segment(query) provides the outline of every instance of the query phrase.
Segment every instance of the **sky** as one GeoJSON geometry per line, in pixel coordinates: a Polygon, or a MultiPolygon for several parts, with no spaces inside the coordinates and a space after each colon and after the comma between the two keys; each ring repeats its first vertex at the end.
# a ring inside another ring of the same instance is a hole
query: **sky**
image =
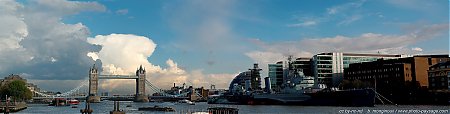
{"type": "MultiPolygon", "coordinates": [[[[290,55],[297,57],[309,57],[322,52],[343,52],[397,54],[448,54],[450,49],[449,44],[449,0],[351,0],[329,1],[305,0],[287,0],[283,1],[271,0],[248,1],[238,0],[116,0],[77,1],[57,0],[0,0],[0,78],[13,74],[19,74],[45,90],[56,91],[66,91],[76,87],[82,81],[87,79],[88,71],[93,64],[100,67],[101,74],[132,74],[141,64],[146,68],[148,80],[161,88],[169,88],[173,83],[207,87],[213,84],[220,88],[227,88],[228,84],[238,73],[251,68],[253,63],[259,63],[263,70],[263,77],[267,76],[267,64],[286,59],[290,55]]],[[[134,89],[134,80],[103,80],[100,84],[101,91],[132,93],[134,89]]]]}

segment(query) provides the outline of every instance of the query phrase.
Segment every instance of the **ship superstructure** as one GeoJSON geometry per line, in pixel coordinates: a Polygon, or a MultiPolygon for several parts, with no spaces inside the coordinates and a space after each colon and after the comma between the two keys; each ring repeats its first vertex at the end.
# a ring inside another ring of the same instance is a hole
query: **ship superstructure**
{"type": "Polygon", "coordinates": [[[309,76],[305,76],[302,70],[303,69],[295,68],[292,61],[291,62],[292,57],[289,57],[287,63],[287,68],[283,70],[283,82],[280,87],[280,91],[272,92],[271,90],[269,78],[265,78],[266,89],[261,89],[261,85],[259,69],[257,64],[254,64],[254,68],[240,74],[234,78],[230,84],[229,91],[223,96],[229,101],[238,104],[268,104],[291,105],[325,105],[348,106],[373,106],[374,104],[375,92],[371,89],[347,90],[339,90],[326,88],[322,85],[315,86],[310,83],[315,79],[309,76]]]}

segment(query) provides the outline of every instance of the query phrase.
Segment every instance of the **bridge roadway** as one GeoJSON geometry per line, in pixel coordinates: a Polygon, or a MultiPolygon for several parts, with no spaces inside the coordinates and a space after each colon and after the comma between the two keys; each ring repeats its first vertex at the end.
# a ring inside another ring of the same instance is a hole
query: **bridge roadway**
{"type": "MultiPolygon", "coordinates": [[[[184,97],[166,96],[149,96],[150,99],[156,101],[177,101],[185,99],[189,99],[189,97],[184,97]]],[[[133,101],[135,97],[136,96],[101,96],[101,100],[110,100],[127,101],[133,101]]],[[[61,98],[72,99],[77,99],[82,100],[86,99],[86,96],[73,96],[61,97],[63,96],[58,97],[54,96],[56,97],[33,97],[33,100],[38,101],[44,100],[47,99],[61,98]]]]}
{"type": "Polygon", "coordinates": [[[138,76],[128,75],[99,75],[98,78],[101,79],[138,79],[138,76]]]}
{"type": "MultiPolygon", "coordinates": [[[[53,97],[34,97],[31,99],[45,99],[60,98],[72,98],[79,99],[86,98],[86,96],[55,96],[53,97]]],[[[133,98],[136,96],[101,96],[101,98],[133,98]]]]}

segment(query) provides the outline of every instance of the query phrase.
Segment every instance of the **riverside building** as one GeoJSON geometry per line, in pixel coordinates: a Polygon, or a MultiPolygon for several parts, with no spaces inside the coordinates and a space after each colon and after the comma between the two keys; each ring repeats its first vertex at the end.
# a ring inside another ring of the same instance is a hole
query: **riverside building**
{"type": "Polygon", "coordinates": [[[346,53],[340,53],[335,52],[331,53],[322,53],[314,55],[311,61],[312,71],[312,75],[314,76],[315,80],[315,84],[313,85],[317,86],[320,84],[324,84],[328,86],[338,86],[343,79],[344,69],[349,67],[349,64],[355,63],[368,62],[375,61],[378,59],[395,59],[403,57],[405,57],[401,55],[397,55],[375,54],[368,54],[346,53]]]}
{"type": "Polygon", "coordinates": [[[428,87],[428,70],[430,66],[443,62],[450,61],[449,55],[417,55],[417,56],[405,58],[393,59],[388,60],[380,59],[370,62],[356,63],[352,64],[347,68],[345,68],[345,73],[344,78],[349,80],[353,80],[357,79],[359,80],[373,82],[377,79],[377,84],[382,83],[382,82],[387,83],[395,81],[405,82],[406,81],[410,81],[415,83],[417,82],[419,86],[424,88],[428,87]],[[384,79],[386,81],[380,81],[384,79]]]}
{"type": "Polygon", "coordinates": [[[231,82],[229,86],[229,90],[231,91],[236,90],[241,91],[242,89],[256,91],[262,91],[261,84],[261,78],[260,73],[261,69],[258,66],[258,64],[254,64],[252,69],[247,70],[249,71],[242,72],[235,77],[231,82]]]}
{"type": "Polygon", "coordinates": [[[274,64],[268,64],[268,76],[270,79],[271,88],[275,91],[277,91],[281,89],[281,86],[283,82],[283,63],[284,62],[280,61],[274,64]]]}
{"type": "MultiPolygon", "coordinates": [[[[40,88],[36,85],[32,83],[27,83],[27,80],[21,77],[20,76],[15,74],[12,74],[8,76],[3,79],[0,79],[0,86],[3,86],[13,81],[18,80],[22,81],[26,83],[26,86],[29,90],[39,92],[40,90],[40,88]]],[[[38,96],[38,94],[37,93],[33,93],[33,96],[38,96]]]]}
{"type": "Polygon", "coordinates": [[[293,60],[292,60],[292,56],[288,61],[280,61],[274,64],[268,64],[268,75],[270,79],[271,87],[274,92],[279,92],[282,88],[282,84],[287,80],[286,76],[290,73],[287,71],[290,71],[288,65],[290,61],[292,64],[291,68],[295,69],[298,73],[302,73],[299,75],[304,76],[302,81],[296,86],[303,89],[305,88],[312,87],[314,84],[314,77],[312,77],[311,62],[311,58],[297,58],[293,60]]]}
{"type": "Polygon", "coordinates": [[[429,70],[431,66],[443,62],[450,60],[448,55],[418,55],[411,57],[385,60],[383,59],[379,59],[376,61],[350,64],[348,68],[345,68],[344,79],[353,82],[353,86],[363,85],[363,87],[369,87],[374,88],[377,92],[396,103],[404,104],[424,102],[428,102],[435,99],[427,99],[430,98],[439,97],[430,95],[423,92],[427,87],[429,83],[439,84],[439,88],[447,86],[448,82],[446,79],[447,75],[443,76],[434,74],[439,70],[437,69],[429,70]],[[358,84],[354,82],[360,82],[358,84]],[[429,71],[430,77],[428,74],[429,71]]]}
{"type": "Polygon", "coordinates": [[[445,90],[450,91],[450,61],[446,61],[448,62],[439,63],[429,67],[428,73],[429,89],[434,90],[445,90]]]}
{"type": "Polygon", "coordinates": [[[301,57],[303,58],[298,58],[294,60],[292,60],[292,64],[294,68],[298,68],[297,69],[302,71],[303,72],[305,76],[313,76],[312,71],[311,67],[312,68],[311,64],[312,60],[311,58],[305,58],[301,57]]]}

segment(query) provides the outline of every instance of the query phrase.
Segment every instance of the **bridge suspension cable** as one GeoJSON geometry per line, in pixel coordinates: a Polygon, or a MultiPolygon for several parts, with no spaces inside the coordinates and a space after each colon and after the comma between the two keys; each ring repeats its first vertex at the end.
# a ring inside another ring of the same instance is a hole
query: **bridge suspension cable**
{"type": "Polygon", "coordinates": [[[88,85],[89,80],[85,80],[81,82],[80,85],[71,90],[68,91],[60,94],[58,95],[51,95],[47,94],[32,90],[31,91],[39,95],[46,97],[65,97],[71,95],[75,92],[78,91],[84,86],[88,85]]]}

